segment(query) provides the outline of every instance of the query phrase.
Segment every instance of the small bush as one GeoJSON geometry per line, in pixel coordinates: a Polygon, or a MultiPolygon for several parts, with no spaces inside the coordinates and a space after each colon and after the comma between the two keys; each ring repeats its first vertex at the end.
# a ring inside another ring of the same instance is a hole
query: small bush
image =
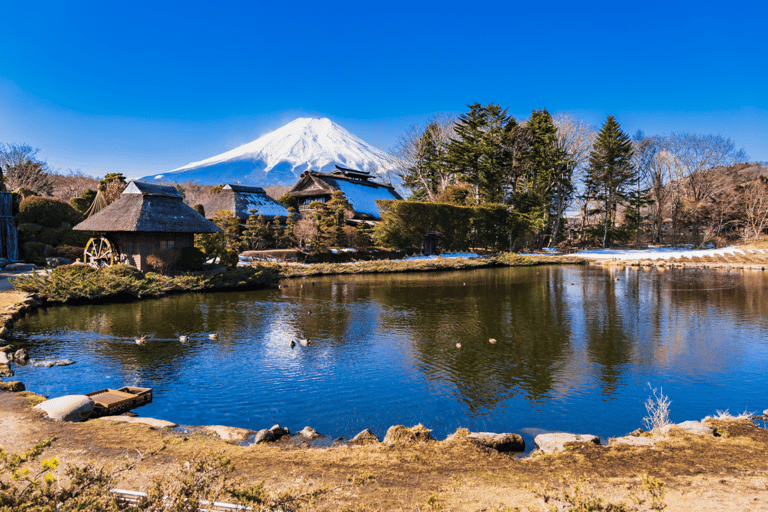
{"type": "Polygon", "coordinates": [[[39,242],[28,242],[22,245],[22,258],[27,261],[37,264],[43,264],[46,257],[52,255],[53,251],[52,247],[39,242]]]}
{"type": "Polygon", "coordinates": [[[36,237],[39,232],[43,229],[43,226],[33,223],[22,223],[17,226],[17,231],[19,243],[23,245],[23,243],[30,241],[36,241],[36,237]]]}
{"type": "Polygon", "coordinates": [[[42,243],[47,245],[54,246],[59,245],[61,237],[62,230],[55,228],[43,227],[37,235],[36,234],[35,240],[42,243]]]}
{"type": "Polygon", "coordinates": [[[94,237],[96,233],[83,231],[76,231],[71,228],[67,228],[60,232],[60,244],[81,247],[85,247],[89,239],[94,237]]]}
{"type": "Polygon", "coordinates": [[[180,258],[180,251],[173,249],[165,249],[152,254],[147,257],[147,264],[157,272],[163,274],[168,274],[175,269],[177,263],[180,258]]]}
{"type": "Polygon", "coordinates": [[[60,228],[63,222],[72,225],[77,224],[81,218],[81,214],[76,211],[71,205],[59,199],[31,196],[22,200],[16,217],[18,224],[27,223],[36,223],[48,228],[60,228]]]}
{"type": "Polygon", "coordinates": [[[60,245],[55,248],[55,254],[59,256],[75,261],[78,259],[83,259],[84,248],[67,245],[60,245]]]}
{"type": "Polygon", "coordinates": [[[648,415],[642,419],[646,428],[651,431],[657,432],[663,427],[670,424],[669,415],[669,407],[671,402],[667,396],[663,395],[663,390],[660,388],[658,395],[655,388],[651,388],[652,393],[652,397],[649,397],[645,404],[648,415]]]}

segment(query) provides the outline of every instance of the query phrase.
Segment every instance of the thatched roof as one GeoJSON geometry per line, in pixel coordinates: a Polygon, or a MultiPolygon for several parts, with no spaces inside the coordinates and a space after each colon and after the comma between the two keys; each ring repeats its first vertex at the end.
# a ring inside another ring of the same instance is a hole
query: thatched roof
{"type": "Polygon", "coordinates": [[[373,181],[370,173],[363,171],[358,171],[337,166],[337,170],[330,173],[322,173],[310,170],[303,172],[298,183],[288,192],[299,199],[329,196],[335,191],[341,190],[352,207],[356,214],[365,214],[377,219],[381,217],[375,200],[403,200],[393,186],[373,181]]]}
{"type": "Polygon", "coordinates": [[[253,187],[235,184],[227,184],[217,193],[213,194],[202,203],[207,218],[211,218],[220,210],[225,210],[235,213],[240,219],[244,220],[248,218],[251,209],[256,210],[256,215],[263,215],[267,221],[276,216],[285,219],[289,213],[285,206],[268,196],[262,187],[253,187]]]}
{"type": "Polygon", "coordinates": [[[131,182],[118,200],[74,227],[74,230],[102,232],[154,232],[177,233],[212,233],[220,230],[217,226],[203,217],[183,202],[175,187],[136,182],[131,182]]]}

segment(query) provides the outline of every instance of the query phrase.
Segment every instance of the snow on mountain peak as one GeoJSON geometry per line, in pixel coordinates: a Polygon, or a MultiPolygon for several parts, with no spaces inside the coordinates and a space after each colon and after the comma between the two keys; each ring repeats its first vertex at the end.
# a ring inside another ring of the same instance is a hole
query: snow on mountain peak
{"type": "MultiPolygon", "coordinates": [[[[388,183],[390,178],[388,172],[392,167],[392,157],[362,140],[327,118],[298,118],[278,129],[264,135],[253,141],[226,152],[207,159],[191,163],[170,172],[139,178],[148,181],[184,183],[188,181],[204,184],[236,183],[261,187],[273,185],[289,186],[295,184],[302,172],[309,169],[322,172],[332,172],[336,165],[372,172],[388,183]]],[[[394,184],[399,187],[399,181],[394,184]]]]}

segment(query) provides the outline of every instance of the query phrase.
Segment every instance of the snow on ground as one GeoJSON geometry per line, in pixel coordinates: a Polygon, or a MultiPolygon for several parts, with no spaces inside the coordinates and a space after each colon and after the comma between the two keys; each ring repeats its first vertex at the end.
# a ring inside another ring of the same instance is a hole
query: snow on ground
{"type": "Polygon", "coordinates": [[[412,256],[403,259],[406,260],[422,260],[442,258],[472,258],[479,257],[479,255],[475,253],[444,253],[446,254],[427,256],[412,256]]]}
{"type": "Polygon", "coordinates": [[[644,250],[598,249],[579,251],[573,255],[591,259],[635,260],[644,259],[658,260],[657,259],[687,258],[709,256],[731,255],[738,254],[746,254],[745,251],[738,249],[734,246],[718,249],[692,249],[689,247],[657,247],[649,246],[649,248],[644,250]]]}

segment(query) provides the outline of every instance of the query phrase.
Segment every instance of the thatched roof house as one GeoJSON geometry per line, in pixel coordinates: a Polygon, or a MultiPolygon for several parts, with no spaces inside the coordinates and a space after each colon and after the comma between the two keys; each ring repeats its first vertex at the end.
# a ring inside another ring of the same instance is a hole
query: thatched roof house
{"type": "Polygon", "coordinates": [[[256,210],[256,215],[263,215],[268,222],[276,216],[284,222],[289,213],[286,207],[269,196],[263,188],[232,184],[227,184],[217,193],[213,193],[202,203],[206,218],[213,218],[218,211],[225,210],[232,212],[244,222],[250,214],[250,210],[256,210]]]}
{"type": "Polygon", "coordinates": [[[112,244],[119,257],[114,260],[133,265],[142,271],[148,269],[147,256],[169,249],[181,249],[194,246],[194,233],[218,233],[219,228],[185,204],[175,187],[133,181],[126,187],[119,199],[74,227],[74,230],[97,232],[105,236],[112,244]]]}
{"type": "Polygon", "coordinates": [[[300,213],[306,210],[309,204],[314,201],[326,202],[330,200],[333,192],[339,190],[344,192],[347,201],[351,204],[356,218],[380,219],[380,214],[375,200],[399,200],[403,199],[392,186],[373,181],[371,174],[366,171],[360,171],[336,166],[336,170],[330,173],[322,173],[309,170],[302,173],[299,182],[293,187],[289,193],[298,199],[300,213]]]}

